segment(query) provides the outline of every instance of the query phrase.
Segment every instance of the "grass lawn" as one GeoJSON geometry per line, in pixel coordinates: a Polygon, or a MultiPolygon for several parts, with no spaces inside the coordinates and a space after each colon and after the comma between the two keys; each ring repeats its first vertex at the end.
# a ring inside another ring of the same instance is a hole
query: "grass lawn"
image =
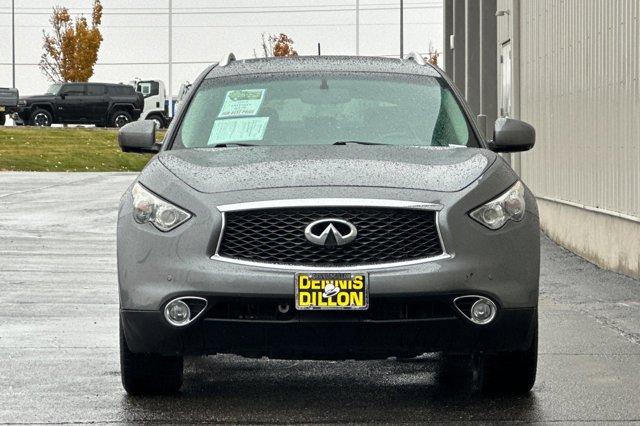
{"type": "Polygon", "coordinates": [[[47,128],[25,127],[0,127],[0,171],[71,171],[76,172],[89,171],[93,172],[106,171],[140,171],[152,156],[120,152],[116,137],[118,130],[97,128],[47,128]]]}

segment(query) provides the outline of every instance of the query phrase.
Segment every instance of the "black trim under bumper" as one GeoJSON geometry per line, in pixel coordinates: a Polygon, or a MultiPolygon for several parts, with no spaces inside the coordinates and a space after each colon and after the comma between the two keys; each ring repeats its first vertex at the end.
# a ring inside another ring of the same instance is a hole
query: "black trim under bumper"
{"type": "Polygon", "coordinates": [[[486,326],[477,326],[461,317],[454,317],[418,320],[380,321],[322,321],[316,322],[201,319],[183,329],[174,327],[167,323],[159,311],[121,311],[121,319],[129,349],[134,352],[194,355],[229,353],[252,357],[267,356],[271,358],[294,359],[373,359],[443,351],[465,353],[478,351],[493,352],[525,349],[531,344],[537,309],[503,309],[494,323],[486,326]]]}

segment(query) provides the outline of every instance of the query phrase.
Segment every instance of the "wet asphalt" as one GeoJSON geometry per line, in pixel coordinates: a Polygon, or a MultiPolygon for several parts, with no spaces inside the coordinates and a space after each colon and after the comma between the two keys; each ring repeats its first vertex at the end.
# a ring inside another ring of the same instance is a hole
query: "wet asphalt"
{"type": "Polygon", "coordinates": [[[0,423],[237,422],[247,423],[444,422],[640,422],[640,282],[598,268],[543,238],[540,310],[540,352],[538,381],[528,396],[475,395],[472,377],[452,382],[443,371],[437,355],[407,361],[331,362],[252,360],[227,355],[186,360],[185,385],[179,397],[127,397],[119,382],[115,227],[118,199],[135,176],[130,174],[57,174],[4,172],[0,174],[0,409],[0,423]]]}

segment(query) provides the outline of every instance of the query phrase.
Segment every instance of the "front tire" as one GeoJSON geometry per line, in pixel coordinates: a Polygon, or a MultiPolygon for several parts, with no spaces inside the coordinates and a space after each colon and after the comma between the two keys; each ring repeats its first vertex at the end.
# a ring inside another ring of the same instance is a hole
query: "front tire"
{"type": "Polygon", "coordinates": [[[180,356],[164,356],[155,354],[135,353],[131,352],[127,345],[123,330],[122,324],[120,322],[120,353],[121,377],[123,386],[127,393],[131,395],[168,395],[177,393],[181,388],[183,380],[183,358],[180,356]]]}
{"type": "Polygon", "coordinates": [[[529,348],[520,351],[504,352],[496,354],[488,354],[484,356],[480,363],[483,391],[513,394],[526,394],[531,390],[535,382],[537,370],[538,340],[538,320],[536,315],[534,321],[533,337],[529,348]]]}
{"type": "Polygon", "coordinates": [[[29,124],[33,126],[46,127],[51,126],[53,118],[50,112],[44,109],[36,109],[31,115],[29,124]]]}
{"type": "Polygon", "coordinates": [[[131,115],[126,111],[119,110],[113,113],[110,119],[109,124],[111,127],[120,128],[132,121],[131,115]]]}

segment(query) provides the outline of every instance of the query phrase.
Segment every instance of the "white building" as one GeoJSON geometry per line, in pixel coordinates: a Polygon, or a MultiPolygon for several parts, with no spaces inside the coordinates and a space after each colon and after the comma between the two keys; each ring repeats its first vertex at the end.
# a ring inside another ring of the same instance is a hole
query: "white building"
{"type": "Polygon", "coordinates": [[[487,114],[490,123],[495,114],[508,115],[531,123],[537,130],[537,143],[532,151],[510,156],[512,164],[539,199],[542,229],[556,242],[600,266],[635,277],[640,276],[640,0],[444,0],[446,70],[461,88],[475,111],[487,114]]]}

